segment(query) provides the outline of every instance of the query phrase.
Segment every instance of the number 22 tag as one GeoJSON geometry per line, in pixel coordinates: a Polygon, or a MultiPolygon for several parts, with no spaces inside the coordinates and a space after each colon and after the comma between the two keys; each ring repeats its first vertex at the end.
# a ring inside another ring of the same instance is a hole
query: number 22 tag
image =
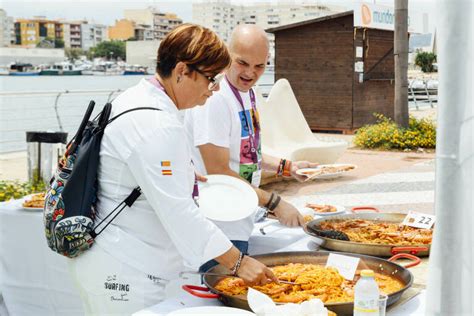
{"type": "Polygon", "coordinates": [[[418,213],[410,211],[404,219],[402,223],[402,224],[413,227],[425,229],[430,229],[433,225],[435,221],[436,217],[435,215],[424,214],[422,213],[418,213]]]}

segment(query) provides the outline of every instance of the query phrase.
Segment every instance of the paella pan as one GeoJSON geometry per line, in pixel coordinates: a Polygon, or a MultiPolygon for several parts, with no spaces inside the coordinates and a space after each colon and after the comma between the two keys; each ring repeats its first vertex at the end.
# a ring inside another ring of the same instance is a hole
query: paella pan
{"type": "Polygon", "coordinates": [[[351,253],[355,253],[383,257],[389,257],[398,253],[408,253],[419,256],[428,256],[431,246],[432,230],[424,230],[403,226],[401,224],[406,215],[402,213],[379,213],[378,209],[371,207],[364,207],[363,209],[370,209],[375,211],[375,213],[360,213],[336,215],[318,219],[308,222],[304,229],[307,234],[317,238],[322,247],[331,250],[351,253]],[[325,234],[321,234],[321,231],[326,232],[342,232],[347,236],[349,240],[343,240],[325,234]],[[360,232],[362,226],[367,226],[365,234],[360,232]],[[369,226],[375,223],[376,229],[369,226]],[[360,235],[360,238],[352,238],[356,235],[360,235]],[[406,240],[401,237],[408,236],[406,240]],[[395,228],[390,231],[390,227],[395,228]],[[369,240],[370,236],[374,239],[369,240]]]}
{"type": "MultiPolygon", "coordinates": [[[[401,295],[413,284],[413,276],[407,268],[388,260],[369,256],[354,254],[343,254],[350,256],[360,258],[358,270],[367,269],[372,269],[376,273],[386,277],[391,277],[399,281],[401,285],[400,289],[394,292],[388,294],[388,298],[387,305],[391,305],[400,299],[401,295]]],[[[216,298],[228,306],[250,310],[247,299],[246,294],[230,295],[216,288],[219,282],[223,280],[222,276],[212,275],[215,274],[225,274],[229,272],[225,267],[219,265],[210,269],[203,279],[206,288],[194,286],[183,286],[183,289],[196,296],[206,298],[216,298]]],[[[312,264],[325,267],[330,252],[297,251],[299,252],[285,252],[252,256],[256,259],[270,267],[299,263],[306,264],[312,264]]],[[[339,315],[343,315],[352,314],[353,308],[353,304],[351,300],[346,302],[324,303],[327,308],[339,315]]],[[[408,254],[398,254],[394,259],[401,257],[406,257],[412,259],[419,259],[408,254]]]]}

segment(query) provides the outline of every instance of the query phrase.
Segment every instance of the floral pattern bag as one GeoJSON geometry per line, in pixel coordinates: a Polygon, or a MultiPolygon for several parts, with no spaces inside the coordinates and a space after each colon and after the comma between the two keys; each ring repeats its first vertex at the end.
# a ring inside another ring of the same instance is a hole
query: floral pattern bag
{"type": "Polygon", "coordinates": [[[55,174],[52,179],[46,196],[43,214],[43,218],[48,246],[54,251],[67,257],[72,258],[89,249],[93,244],[95,237],[101,233],[126,206],[130,207],[141,194],[140,187],[135,188],[126,199],[122,202],[99,223],[95,225],[96,211],[95,205],[97,200],[97,175],[99,159],[100,146],[105,127],[123,114],[137,110],[160,110],[156,108],[146,107],[134,108],[123,112],[110,119],[111,104],[107,103],[101,113],[94,119],[90,121],[95,103],[91,101],[77,133],[69,143],[65,154],[59,162],[55,174]]]}

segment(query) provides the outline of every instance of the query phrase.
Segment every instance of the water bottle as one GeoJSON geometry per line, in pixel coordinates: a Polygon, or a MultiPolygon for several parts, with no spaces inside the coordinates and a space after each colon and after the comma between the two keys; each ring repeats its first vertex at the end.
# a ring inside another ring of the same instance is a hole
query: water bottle
{"type": "Polygon", "coordinates": [[[354,316],[379,316],[379,288],[374,278],[374,270],[361,270],[361,278],[357,282],[355,286],[354,299],[354,316]]]}

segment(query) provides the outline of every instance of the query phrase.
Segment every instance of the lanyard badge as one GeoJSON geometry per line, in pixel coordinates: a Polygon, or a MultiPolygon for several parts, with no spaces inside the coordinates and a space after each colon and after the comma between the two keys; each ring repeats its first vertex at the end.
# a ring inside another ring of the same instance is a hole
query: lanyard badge
{"type": "Polygon", "coordinates": [[[228,83],[231,90],[238,101],[242,109],[242,114],[244,118],[246,127],[247,127],[249,136],[250,150],[253,163],[257,164],[259,163],[258,156],[258,143],[257,136],[260,129],[257,116],[256,104],[256,100],[254,92],[251,88],[249,91],[249,93],[252,111],[249,111],[249,114],[255,116],[250,118],[254,126],[254,130],[252,127],[246,114],[246,112],[242,98],[239,92],[229,81],[227,77],[226,78],[228,83]]]}

